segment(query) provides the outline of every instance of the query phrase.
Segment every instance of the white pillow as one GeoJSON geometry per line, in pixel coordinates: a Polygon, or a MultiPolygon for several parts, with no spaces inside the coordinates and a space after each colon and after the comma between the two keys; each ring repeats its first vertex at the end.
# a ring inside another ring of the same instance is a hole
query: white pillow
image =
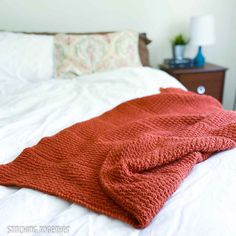
{"type": "Polygon", "coordinates": [[[51,78],[53,75],[53,36],[39,35],[18,33],[6,32],[0,32],[0,80],[3,79],[27,81],[35,81],[47,79],[51,78]]]}

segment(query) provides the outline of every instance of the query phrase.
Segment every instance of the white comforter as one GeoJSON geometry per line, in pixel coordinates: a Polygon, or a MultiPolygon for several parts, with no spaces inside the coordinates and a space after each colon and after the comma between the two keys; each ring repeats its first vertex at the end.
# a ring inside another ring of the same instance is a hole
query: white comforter
{"type": "MultiPolygon", "coordinates": [[[[236,148],[215,155],[206,161],[197,165],[179,188],[167,202],[163,208],[150,225],[145,230],[137,230],[126,224],[103,215],[95,213],[78,205],[67,202],[56,197],[33,190],[24,188],[16,188],[0,186],[0,235],[11,235],[11,230],[10,226],[34,226],[36,230],[40,226],[69,226],[69,233],[60,235],[105,236],[129,236],[141,236],[145,235],[162,236],[205,236],[230,236],[236,235],[236,148]]],[[[133,69],[121,69],[116,71],[85,76],[72,80],[59,80],[53,79],[32,83],[15,82],[12,78],[0,80],[0,163],[6,163],[12,161],[26,147],[36,144],[42,137],[54,134],[64,128],[79,121],[83,121],[100,114],[127,100],[160,92],[159,87],[178,87],[183,88],[183,86],[173,78],[163,72],[148,68],[137,68],[133,69]]],[[[54,233],[18,233],[12,235],[59,235],[54,233]]]]}

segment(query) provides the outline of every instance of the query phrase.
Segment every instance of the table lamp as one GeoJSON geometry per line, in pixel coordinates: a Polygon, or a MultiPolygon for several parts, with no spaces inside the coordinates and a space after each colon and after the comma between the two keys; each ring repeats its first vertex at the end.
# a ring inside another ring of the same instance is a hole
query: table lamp
{"type": "Polygon", "coordinates": [[[190,31],[190,40],[191,44],[199,46],[198,47],[198,52],[195,58],[194,59],[194,65],[197,67],[203,67],[205,64],[205,59],[202,53],[202,46],[204,46],[211,45],[215,43],[215,37],[214,20],[213,16],[207,15],[203,15],[205,16],[195,16],[191,18],[190,31]]]}

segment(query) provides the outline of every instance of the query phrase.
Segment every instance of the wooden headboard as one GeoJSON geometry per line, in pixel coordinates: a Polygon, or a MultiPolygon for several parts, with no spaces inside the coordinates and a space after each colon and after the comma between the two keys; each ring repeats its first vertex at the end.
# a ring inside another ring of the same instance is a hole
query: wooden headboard
{"type": "MultiPolygon", "coordinates": [[[[150,66],[149,61],[149,52],[147,46],[147,45],[151,43],[151,40],[147,37],[146,33],[140,33],[139,36],[139,53],[141,61],[143,66],[150,66]]],[[[18,33],[32,34],[45,35],[52,35],[59,34],[56,32],[15,32],[18,33]]],[[[101,34],[112,33],[110,32],[98,32],[80,33],[70,32],[66,32],[66,34],[78,35],[89,34],[101,34]]],[[[59,32],[62,33],[64,32],[59,32]]]]}

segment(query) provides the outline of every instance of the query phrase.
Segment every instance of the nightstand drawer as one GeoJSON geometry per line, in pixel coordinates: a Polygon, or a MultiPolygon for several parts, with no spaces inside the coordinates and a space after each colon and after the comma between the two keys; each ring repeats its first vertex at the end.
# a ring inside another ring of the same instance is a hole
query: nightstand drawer
{"type": "Polygon", "coordinates": [[[213,72],[209,73],[205,73],[185,74],[180,75],[177,77],[180,82],[189,90],[195,92],[199,94],[211,95],[217,99],[221,102],[222,100],[223,89],[224,83],[224,72],[213,72]]]}

